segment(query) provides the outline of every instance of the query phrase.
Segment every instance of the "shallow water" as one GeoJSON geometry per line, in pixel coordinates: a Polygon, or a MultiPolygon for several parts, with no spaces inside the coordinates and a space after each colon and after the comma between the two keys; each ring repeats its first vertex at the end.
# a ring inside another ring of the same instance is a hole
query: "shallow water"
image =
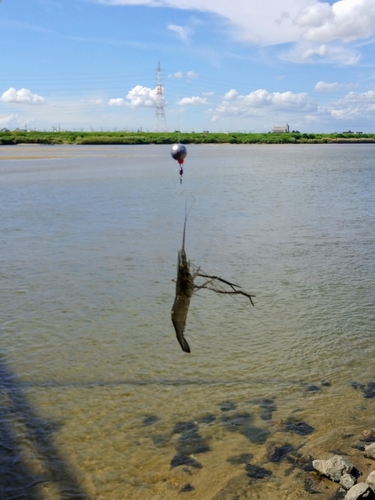
{"type": "Polygon", "coordinates": [[[338,449],[356,461],[361,430],[373,426],[374,401],[352,382],[365,385],[375,381],[373,366],[375,239],[375,146],[369,145],[219,146],[189,146],[183,183],[179,185],[177,163],[170,158],[170,146],[17,146],[0,148],[1,217],[0,221],[1,333],[0,478],[7,477],[2,493],[13,497],[27,493],[31,499],[174,499],[185,486],[183,497],[222,500],[231,496],[222,490],[232,478],[244,477],[244,464],[232,464],[226,459],[246,452],[253,457],[247,461],[271,471],[272,475],[251,481],[239,495],[265,499],[310,498],[305,486],[308,474],[299,467],[291,468],[292,456],[272,463],[268,451],[271,444],[291,444],[300,457],[325,458],[338,449]],[[192,299],[185,333],[193,353],[184,354],[175,338],[170,313],[174,297],[177,251],[181,245],[186,199],[192,205],[187,224],[186,251],[195,266],[234,282],[256,295],[254,309],[243,296],[234,298],[202,290],[192,299]],[[195,459],[202,467],[170,465],[178,450],[195,459]],[[285,423],[306,423],[314,430],[304,436],[292,431],[285,423]],[[172,432],[178,422],[190,422],[191,433],[172,432]],[[198,442],[210,451],[190,448],[198,442]]]}

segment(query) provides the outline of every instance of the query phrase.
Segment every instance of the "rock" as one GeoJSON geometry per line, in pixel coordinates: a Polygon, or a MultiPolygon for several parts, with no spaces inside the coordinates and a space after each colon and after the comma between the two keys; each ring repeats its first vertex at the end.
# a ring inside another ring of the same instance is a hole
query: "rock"
{"type": "Polygon", "coordinates": [[[173,434],[186,432],[193,431],[198,431],[198,426],[195,422],[191,420],[192,421],[182,422],[178,422],[175,424],[172,432],[173,434]]]}
{"type": "Polygon", "coordinates": [[[194,488],[190,483],[186,483],[181,489],[180,492],[189,492],[194,490],[194,488]]]}
{"type": "Polygon", "coordinates": [[[152,435],[151,438],[153,442],[156,447],[162,447],[169,443],[171,436],[166,434],[158,434],[156,435],[152,435]]]}
{"type": "Polygon", "coordinates": [[[270,443],[267,448],[267,457],[270,462],[277,463],[284,459],[288,454],[294,450],[294,446],[288,443],[270,443]]]}
{"type": "Polygon", "coordinates": [[[203,417],[198,418],[197,421],[199,423],[208,424],[212,423],[216,420],[216,416],[212,414],[209,414],[203,417]]]}
{"type": "Polygon", "coordinates": [[[247,473],[247,476],[252,479],[261,479],[271,475],[273,473],[272,472],[268,470],[253,464],[246,464],[245,469],[247,473]]]}
{"type": "Polygon", "coordinates": [[[364,397],[368,399],[375,397],[375,382],[369,382],[365,388],[363,389],[364,397]]]}
{"type": "Polygon", "coordinates": [[[235,456],[230,457],[227,459],[227,463],[228,462],[235,465],[236,464],[245,464],[250,462],[250,461],[253,457],[253,455],[249,453],[242,453],[242,454],[235,456]]]}
{"type": "Polygon", "coordinates": [[[375,459],[375,443],[373,443],[365,447],[364,453],[364,457],[365,456],[369,458],[375,459]]]}
{"type": "Polygon", "coordinates": [[[259,406],[262,410],[261,415],[261,419],[266,421],[272,419],[272,413],[277,410],[277,406],[274,404],[274,400],[272,399],[267,399],[267,398],[260,401],[259,406]]]}
{"type": "Polygon", "coordinates": [[[346,473],[345,475],[344,473],[340,480],[340,485],[346,490],[348,490],[353,487],[356,483],[356,478],[350,474],[346,473]]]}
{"type": "Polygon", "coordinates": [[[318,472],[334,481],[339,482],[342,476],[347,473],[351,473],[355,469],[354,465],[347,461],[340,455],[335,455],[327,460],[313,460],[313,466],[318,472]]]}
{"type": "Polygon", "coordinates": [[[191,466],[192,467],[201,469],[203,467],[202,466],[198,461],[191,457],[190,456],[179,453],[177,453],[170,462],[171,468],[177,467],[183,465],[191,466]]]}
{"type": "Polygon", "coordinates": [[[375,493],[375,470],[368,475],[366,482],[375,493]]]}
{"type": "Polygon", "coordinates": [[[249,413],[245,412],[243,413],[238,413],[231,415],[223,415],[221,419],[223,423],[224,426],[229,430],[235,431],[239,431],[247,426],[252,421],[252,417],[249,413]]]}
{"type": "Polygon", "coordinates": [[[188,455],[209,452],[210,448],[206,442],[198,432],[194,430],[190,431],[186,431],[181,434],[176,444],[177,451],[184,455],[188,455]]]}
{"type": "Polygon", "coordinates": [[[367,442],[375,442],[375,428],[370,428],[372,429],[367,429],[362,431],[363,440],[367,442]]]}
{"type": "Polygon", "coordinates": [[[331,385],[331,383],[327,381],[323,380],[322,379],[321,384],[322,386],[326,387],[330,387],[331,385]]]}
{"type": "Polygon", "coordinates": [[[285,423],[285,427],[287,431],[292,432],[299,435],[304,436],[311,434],[314,430],[314,428],[305,422],[295,422],[297,421],[290,420],[285,423]]]}
{"type": "Polygon", "coordinates": [[[371,489],[367,483],[358,483],[348,490],[348,491],[345,496],[345,500],[357,500],[366,498],[370,499],[372,494],[372,490],[371,489]]]}
{"type": "Polygon", "coordinates": [[[249,425],[241,429],[241,434],[242,434],[251,442],[255,444],[264,444],[270,434],[270,431],[258,427],[253,425],[249,425]]]}
{"type": "Polygon", "coordinates": [[[158,417],[154,415],[145,415],[142,423],[143,423],[144,426],[148,426],[153,424],[159,421],[160,420],[159,417],[158,417]]]}
{"type": "Polygon", "coordinates": [[[222,403],[221,402],[220,407],[219,405],[221,411],[224,412],[232,410],[234,410],[237,408],[236,404],[230,401],[226,401],[222,403]]]}
{"type": "Polygon", "coordinates": [[[319,392],[322,390],[319,387],[313,384],[310,384],[306,386],[305,390],[308,392],[319,392]]]}

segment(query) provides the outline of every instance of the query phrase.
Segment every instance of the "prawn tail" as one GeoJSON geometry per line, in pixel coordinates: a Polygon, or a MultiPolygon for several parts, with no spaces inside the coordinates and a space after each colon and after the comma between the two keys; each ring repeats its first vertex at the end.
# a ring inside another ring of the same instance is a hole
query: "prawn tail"
{"type": "Polygon", "coordinates": [[[183,335],[181,339],[178,339],[182,349],[184,352],[188,353],[192,352],[190,351],[190,347],[184,336],[183,335]]]}

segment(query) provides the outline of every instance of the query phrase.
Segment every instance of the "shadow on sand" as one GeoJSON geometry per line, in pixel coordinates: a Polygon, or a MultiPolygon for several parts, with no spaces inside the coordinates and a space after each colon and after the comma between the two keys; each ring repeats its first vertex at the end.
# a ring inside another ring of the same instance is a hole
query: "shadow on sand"
{"type": "Polygon", "coordinates": [[[29,500],[43,500],[47,498],[52,498],[60,500],[66,499],[89,500],[89,496],[82,488],[73,470],[59,452],[53,440],[54,425],[39,416],[34,408],[29,404],[21,386],[17,379],[5,362],[4,357],[0,355],[0,500],[22,499],[29,500]]]}

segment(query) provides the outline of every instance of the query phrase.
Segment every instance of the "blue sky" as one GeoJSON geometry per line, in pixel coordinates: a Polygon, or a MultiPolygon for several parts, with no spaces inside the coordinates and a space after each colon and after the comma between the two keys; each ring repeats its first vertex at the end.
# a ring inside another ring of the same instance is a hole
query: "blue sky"
{"type": "Polygon", "coordinates": [[[303,132],[337,132],[349,130],[375,133],[375,0],[175,0],[0,0],[0,128],[25,128],[41,130],[154,130],[163,128],[163,120],[156,121],[157,85],[157,68],[160,60],[166,126],[168,130],[195,131],[241,131],[268,132],[273,126],[288,123],[291,129],[303,132]]]}

